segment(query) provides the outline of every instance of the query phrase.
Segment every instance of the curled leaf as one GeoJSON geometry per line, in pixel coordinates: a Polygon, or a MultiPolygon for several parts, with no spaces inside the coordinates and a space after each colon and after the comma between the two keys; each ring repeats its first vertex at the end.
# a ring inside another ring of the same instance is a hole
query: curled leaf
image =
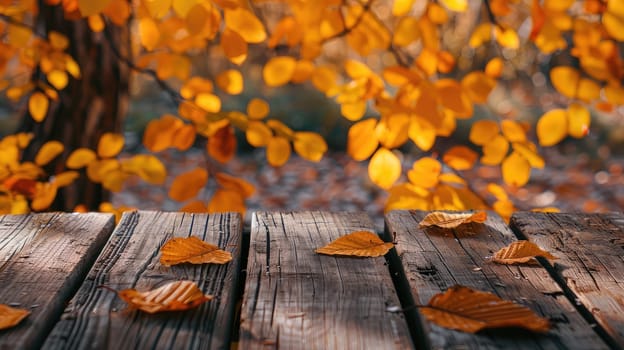
{"type": "Polygon", "coordinates": [[[512,327],[520,327],[536,332],[547,332],[550,327],[549,321],[525,307],[506,300],[501,299],[492,293],[479,291],[463,286],[457,285],[449,288],[446,292],[434,295],[426,306],[421,307],[420,311],[428,320],[442,327],[448,328],[470,333],[475,333],[484,329],[512,327]]]}
{"type": "Polygon", "coordinates": [[[487,212],[481,211],[482,212],[470,213],[457,213],[435,212],[430,213],[419,223],[420,227],[432,226],[436,226],[444,228],[453,228],[457,227],[462,224],[471,222],[482,223],[486,221],[487,217],[487,212]]]}
{"type": "Polygon", "coordinates": [[[316,249],[315,252],[319,254],[348,256],[369,257],[376,257],[385,255],[394,246],[393,243],[388,243],[381,240],[377,234],[367,231],[355,231],[347,235],[340,237],[327,245],[321,248],[316,249]]]}
{"type": "Polygon", "coordinates": [[[148,313],[154,313],[166,311],[182,311],[196,307],[203,303],[212,299],[212,295],[204,295],[194,281],[182,280],[184,281],[175,281],[164,285],[158,288],[144,292],[139,292],[134,289],[127,289],[116,292],[121,299],[128,303],[129,307],[135,308],[148,313]]]}
{"type": "Polygon", "coordinates": [[[15,308],[2,304],[0,304],[0,330],[11,328],[15,326],[21,322],[25,318],[31,313],[27,310],[23,309],[15,308]]]}
{"type": "Polygon", "coordinates": [[[493,256],[491,261],[502,264],[506,264],[527,263],[531,261],[534,261],[535,257],[540,256],[549,259],[555,259],[557,258],[548,252],[543,250],[533,242],[524,240],[522,241],[516,241],[498,251],[493,256]]]}
{"type": "Polygon", "coordinates": [[[232,260],[231,253],[220,249],[216,246],[203,241],[195,236],[191,236],[187,238],[176,237],[166,242],[160,249],[161,255],[160,261],[162,265],[167,266],[175,265],[183,263],[200,264],[208,263],[219,264],[224,264],[232,260]]]}

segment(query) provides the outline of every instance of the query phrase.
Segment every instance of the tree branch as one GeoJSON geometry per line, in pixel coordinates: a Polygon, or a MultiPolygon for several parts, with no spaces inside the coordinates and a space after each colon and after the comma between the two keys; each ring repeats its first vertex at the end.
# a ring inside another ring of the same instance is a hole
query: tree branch
{"type": "Polygon", "coordinates": [[[363,6],[363,10],[361,14],[356,18],[354,23],[350,27],[346,27],[346,22],[341,10],[340,14],[345,27],[342,31],[330,37],[321,40],[321,45],[338,38],[344,36],[348,34],[360,24],[364,16],[369,12],[374,0],[368,0],[363,6]]]}

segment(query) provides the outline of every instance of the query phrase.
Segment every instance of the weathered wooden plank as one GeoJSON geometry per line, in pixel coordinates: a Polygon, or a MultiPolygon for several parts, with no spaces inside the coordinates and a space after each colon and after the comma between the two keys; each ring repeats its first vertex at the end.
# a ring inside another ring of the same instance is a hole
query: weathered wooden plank
{"type": "Polygon", "coordinates": [[[364,213],[335,213],[319,212],[273,213],[260,212],[253,215],[250,248],[247,269],[247,278],[241,314],[240,349],[277,348],[343,349],[359,348],[382,349],[403,349],[412,347],[406,322],[401,314],[387,312],[387,308],[400,306],[384,257],[366,259],[317,255],[314,250],[341,236],[356,230],[371,230],[374,224],[364,213]]]}
{"type": "Polygon", "coordinates": [[[28,309],[33,312],[16,327],[0,332],[0,349],[26,349],[39,347],[60,316],[67,302],[77,290],[113,230],[114,220],[113,215],[92,213],[86,214],[43,213],[41,214],[0,216],[0,303],[14,305],[28,309]]]}
{"type": "Polygon", "coordinates": [[[137,349],[206,349],[229,348],[231,327],[233,320],[240,260],[241,238],[241,220],[239,214],[194,214],[139,211],[125,214],[84,283],[65,311],[61,320],[54,329],[44,345],[45,349],[137,349]],[[182,312],[171,312],[151,315],[135,310],[126,310],[126,304],[109,291],[97,287],[103,285],[119,290],[133,287],[141,291],[154,288],[172,280],[194,280],[203,292],[216,298],[195,309],[182,312]],[[186,237],[191,235],[196,236],[232,253],[234,259],[226,265],[193,265],[187,264],[165,267],[159,263],[159,248],[171,237],[186,237]]]}
{"type": "Polygon", "coordinates": [[[607,341],[611,341],[614,348],[624,348],[624,217],[623,213],[593,214],[533,213],[521,212],[513,215],[510,225],[519,236],[530,239],[560,258],[553,263],[545,262],[545,266],[562,285],[572,300],[577,303],[581,312],[586,312],[587,319],[599,323],[597,330],[605,333],[607,341]]]}
{"type": "MultiPolygon", "coordinates": [[[[607,347],[564,296],[562,290],[549,276],[547,271],[539,266],[512,266],[492,263],[490,259],[493,253],[515,240],[513,233],[496,214],[491,213],[484,224],[465,224],[455,229],[443,229],[435,227],[419,228],[419,223],[427,213],[419,211],[395,211],[386,214],[386,234],[396,237],[396,248],[413,296],[413,303],[421,305],[428,303],[431,297],[456,284],[464,285],[479,290],[492,292],[500,297],[527,306],[538,314],[551,320],[554,326],[551,331],[543,335],[518,330],[510,331],[486,331],[475,335],[446,329],[423,320],[432,348],[509,349],[602,349],[607,347]]],[[[410,305],[404,305],[409,310],[418,310],[410,305]]]]}

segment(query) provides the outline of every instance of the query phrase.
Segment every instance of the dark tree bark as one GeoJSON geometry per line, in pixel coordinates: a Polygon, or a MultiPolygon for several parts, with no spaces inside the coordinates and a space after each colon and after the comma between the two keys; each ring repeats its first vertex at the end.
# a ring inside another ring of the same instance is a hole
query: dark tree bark
{"type": "MultiPolygon", "coordinates": [[[[40,11],[35,25],[38,32],[58,31],[70,38],[70,47],[66,50],[78,63],[81,69],[81,79],[70,78],[68,86],[59,93],[59,101],[51,103],[48,114],[42,123],[35,123],[27,113],[23,119],[20,130],[34,133],[33,142],[26,151],[25,158],[31,159],[44,142],[51,140],[61,141],[65,146],[65,153],[46,169],[50,175],[64,170],[64,162],[71,151],[80,147],[85,147],[95,150],[100,136],[107,132],[121,132],[123,118],[127,110],[129,73],[128,67],[120,60],[117,54],[127,54],[129,50],[129,32],[127,27],[118,27],[111,23],[107,23],[106,33],[94,33],[89,29],[86,19],[74,20],[65,20],[62,6],[49,6],[40,1],[40,11]]],[[[71,186],[61,189],[50,210],[71,211],[77,204],[84,204],[89,210],[96,210],[101,202],[109,199],[110,194],[99,185],[91,183],[84,174],[71,186]]],[[[35,73],[33,79],[45,79],[40,73],[35,73]]]]}

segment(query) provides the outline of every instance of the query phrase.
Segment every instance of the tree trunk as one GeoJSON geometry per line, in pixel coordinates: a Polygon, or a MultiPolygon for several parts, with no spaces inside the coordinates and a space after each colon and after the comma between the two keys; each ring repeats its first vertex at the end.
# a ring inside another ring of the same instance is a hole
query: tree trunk
{"type": "MultiPolygon", "coordinates": [[[[26,114],[23,120],[20,130],[34,133],[35,138],[25,154],[25,159],[32,159],[43,143],[50,140],[60,140],[65,146],[65,153],[46,169],[50,175],[64,170],[64,163],[70,152],[81,146],[95,150],[100,136],[107,132],[121,132],[123,118],[127,110],[129,73],[128,68],[116,55],[110,45],[115,45],[119,53],[127,55],[129,51],[129,32],[127,26],[119,27],[107,22],[106,36],[102,33],[94,33],[89,29],[86,19],[76,20],[65,20],[62,6],[49,6],[40,1],[40,9],[36,25],[38,30],[47,33],[57,31],[67,36],[70,40],[70,46],[67,51],[81,67],[81,79],[70,78],[68,86],[59,93],[59,100],[51,104],[48,114],[42,123],[36,123],[26,114]]],[[[72,185],[60,190],[50,210],[72,211],[77,204],[83,204],[90,210],[96,210],[102,201],[108,200],[110,194],[101,185],[90,182],[84,174],[72,185]]],[[[34,80],[43,78],[40,73],[35,73],[34,80]]]]}

